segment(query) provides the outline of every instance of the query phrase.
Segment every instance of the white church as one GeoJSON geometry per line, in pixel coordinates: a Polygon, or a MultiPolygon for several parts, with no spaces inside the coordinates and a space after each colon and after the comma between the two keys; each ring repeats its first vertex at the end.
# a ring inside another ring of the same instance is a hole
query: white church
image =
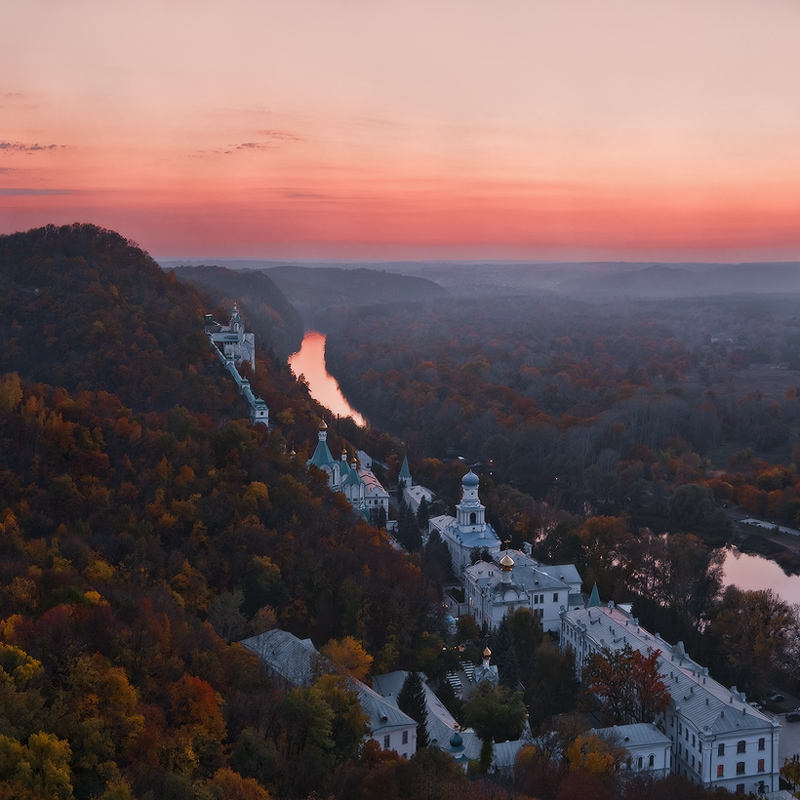
{"type": "Polygon", "coordinates": [[[465,570],[471,563],[472,549],[487,550],[492,559],[500,556],[501,543],[498,535],[485,518],[485,506],[481,504],[478,493],[479,478],[471,469],[462,479],[462,500],[456,507],[456,518],[447,514],[429,518],[429,534],[436,530],[449,548],[454,573],[459,580],[463,577],[465,570]]]}
{"type": "Polygon", "coordinates": [[[387,519],[389,508],[389,495],[371,469],[360,465],[355,461],[348,465],[346,452],[343,452],[339,460],[334,458],[327,443],[327,424],[323,421],[319,424],[318,443],[312,456],[307,462],[307,467],[313,465],[326,473],[329,485],[333,491],[342,492],[356,511],[361,512],[369,522],[376,522],[382,508],[387,519]]]}

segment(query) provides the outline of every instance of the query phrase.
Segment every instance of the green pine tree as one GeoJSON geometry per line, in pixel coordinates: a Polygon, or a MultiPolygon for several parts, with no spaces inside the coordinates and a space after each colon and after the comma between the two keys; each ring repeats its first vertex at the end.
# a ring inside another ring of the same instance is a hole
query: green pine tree
{"type": "Polygon", "coordinates": [[[422,677],[419,672],[413,671],[408,674],[397,697],[398,708],[418,723],[417,728],[417,749],[427,747],[429,743],[427,728],[427,712],[426,695],[422,677]]]}

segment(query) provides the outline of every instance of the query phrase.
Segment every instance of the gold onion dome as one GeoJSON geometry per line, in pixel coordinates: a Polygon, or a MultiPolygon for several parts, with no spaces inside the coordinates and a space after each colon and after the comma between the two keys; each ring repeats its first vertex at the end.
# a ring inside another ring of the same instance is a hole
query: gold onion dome
{"type": "Polygon", "coordinates": [[[515,562],[509,555],[507,551],[499,563],[502,571],[507,572],[512,570],[514,566],[515,562]]]}
{"type": "Polygon", "coordinates": [[[328,427],[324,419],[320,421],[319,430],[323,431],[327,430],[328,427]]]}
{"type": "Polygon", "coordinates": [[[488,646],[484,649],[483,654],[484,658],[490,658],[492,654],[492,652],[488,646]]]}

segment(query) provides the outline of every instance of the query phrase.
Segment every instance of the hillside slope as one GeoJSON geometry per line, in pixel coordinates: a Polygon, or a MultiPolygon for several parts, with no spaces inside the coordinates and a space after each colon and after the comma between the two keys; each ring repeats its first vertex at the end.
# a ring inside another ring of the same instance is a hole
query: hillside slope
{"type": "MultiPolygon", "coordinates": [[[[195,289],[177,282],[120,235],[84,224],[0,237],[0,658],[0,797],[117,798],[165,798],[272,797],[301,798],[316,790],[327,795],[333,768],[355,755],[354,747],[322,735],[311,754],[296,743],[317,735],[320,721],[351,713],[353,698],[337,694],[338,712],[318,695],[283,699],[250,655],[231,642],[278,624],[323,646],[330,638],[356,637],[382,670],[416,665],[415,647],[436,624],[435,598],[422,573],[304,466],[317,427],[317,409],[286,367],[265,359],[254,377],[254,389],[268,398],[279,427],[271,432],[249,425],[244,407],[202,333],[202,303],[195,289]],[[314,701],[305,717],[291,704],[314,701]],[[288,454],[287,440],[296,443],[299,455],[288,454]]],[[[349,445],[331,433],[331,446],[341,449],[349,445]]]]}

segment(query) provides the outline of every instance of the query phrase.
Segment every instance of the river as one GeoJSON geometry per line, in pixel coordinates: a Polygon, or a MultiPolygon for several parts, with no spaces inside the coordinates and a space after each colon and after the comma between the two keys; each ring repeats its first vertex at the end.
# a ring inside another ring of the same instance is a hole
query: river
{"type": "Polygon", "coordinates": [[[317,331],[306,331],[299,350],[289,356],[288,363],[297,378],[302,375],[308,384],[311,396],[337,416],[345,417],[350,416],[360,426],[367,426],[364,417],[351,407],[343,395],[336,379],[327,372],[325,360],[325,351],[326,335],[317,331]]]}
{"type": "Polygon", "coordinates": [[[772,589],[785,601],[790,604],[800,604],[800,576],[794,575],[788,576],[777,563],[759,556],[742,553],[735,549],[727,551],[723,567],[725,575],[724,580],[725,586],[733,584],[744,590],[753,590],[772,589]]]}

